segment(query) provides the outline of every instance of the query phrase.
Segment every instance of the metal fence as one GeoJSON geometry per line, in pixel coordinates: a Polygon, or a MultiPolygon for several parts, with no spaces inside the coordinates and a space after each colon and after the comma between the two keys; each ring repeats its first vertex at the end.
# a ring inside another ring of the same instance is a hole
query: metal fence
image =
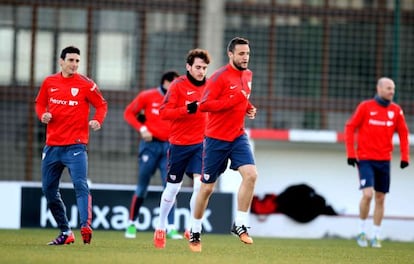
{"type": "Polygon", "coordinates": [[[397,88],[396,100],[405,110],[410,129],[414,129],[413,81],[414,77],[414,2],[410,0],[355,0],[351,1],[327,0],[245,0],[170,0],[56,1],[48,0],[26,1],[0,1],[0,65],[0,147],[0,180],[40,181],[40,156],[44,138],[44,126],[35,118],[33,104],[39,86],[44,77],[59,70],[57,62],[60,50],[65,46],[74,44],[81,49],[81,72],[95,80],[102,90],[109,106],[108,116],[102,130],[92,134],[89,147],[90,173],[93,182],[127,184],[136,183],[138,136],[123,120],[123,110],[130,100],[141,90],[158,85],[160,74],[167,69],[175,69],[185,74],[185,56],[188,50],[197,47],[208,49],[214,59],[209,68],[210,73],[226,62],[225,44],[235,36],[247,37],[251,42],[251,68],[254,73],[252,101],[258,108],[257,120],[247,122],[247,126],[254,128],[279,129],[305,129],[342,131],[345,122],[359,101],[374,96],[377,77],[388,76],[395,80],[397,88]]]}

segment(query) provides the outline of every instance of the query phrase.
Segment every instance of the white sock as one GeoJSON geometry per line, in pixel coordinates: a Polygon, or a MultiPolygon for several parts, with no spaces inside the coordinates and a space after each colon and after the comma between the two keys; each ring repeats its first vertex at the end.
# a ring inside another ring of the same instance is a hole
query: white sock
{"type": "Polygon", "coordinates": [[[181,187],[181,183],[171,183],[167,182],[166,186],[162,194],[160,204],[160,212],[159,221],[157,229],[160,229],[165,230],[167,225],[167,218],[169,213],[171,209],[174,205],[176,199],[176,195],[177,195],[181,187]]]}
{"type": "Polygon", "coordinates": [[[191,228],[191,232],[196,233],[201,233],[202,229],[202,219],[193,219],[192,227],[191,228]]]}
{"type": "Polygon", "coordinates": [[[174,224],[168,224],[167,227],[167,232],[169,232],[173,230],[176,230],[176,228],[174,224]]]}
{"type": "Polygon", "coordinates": [[[358,224],[358,233],[366,233],[364,234],[368,233],[366,231],[367,223],[367,219],[360,219],[359,217],[358,224]]]}
{"type": "Polygon", "coordinates": [[[248,226],[247,222],[249,213],[247,212],[240,211],[238,210],[236,214],[235,223],[236,226],[241,226],[243,225],[247,227],[248,226]]]}
{"type": "Polygon", "coordinates": [[[382,237],[380,236],[381,230],[381,226],[375,225],[374,224],[372,230],[373,238],[381,239],[380,238],[382,237]]]}
{"type": "Polygon", "coordinates": [[[188,226],[189,228],[187,229],[191,229],[192,223],[194,219],[193,215],[194,215],[195,206],[196,202],[196,198],[201,186],[200,176],[195,176],[193,180],[193,190],[190,201],[190,213],[191,217],[190,218],[190,222],[188,226]]]}

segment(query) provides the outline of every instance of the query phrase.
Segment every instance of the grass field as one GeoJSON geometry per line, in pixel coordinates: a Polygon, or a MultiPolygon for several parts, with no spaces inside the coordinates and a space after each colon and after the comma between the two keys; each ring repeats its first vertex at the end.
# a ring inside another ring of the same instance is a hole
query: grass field
{"type": "Polygon", "coordinates": [[[194,253],[189,250],[186,240],[168,240],[166,248],[161,250],[153,247],[152,240],[152,233],[138,233],[137,239],[124,239],[122,231],[94,231],[93,239],[91,245],[84,245],[82,241],[78,230],[74,230],[77,239],[74,244],[62,246],[47,246],[46,243],[57,235],[57,229],[22,229],[20,230],[0,230],[0,263],[122,263],[163,263],[167,264],[182,263],[195,263],[199,264],[208,263],[253,263],[257,264],[268,263],[382,263],[392,264],[414,263],[414,243],[384,241],[382,249],[366,248],[359,248],[354,240],[334,239],[319,239],[315,240],[295,239],[254,238],[254,245],[244,245],[235,237],[231,235],[220,235],[206,234],[202,236],[203,249],[202,253],[194,253]]]}

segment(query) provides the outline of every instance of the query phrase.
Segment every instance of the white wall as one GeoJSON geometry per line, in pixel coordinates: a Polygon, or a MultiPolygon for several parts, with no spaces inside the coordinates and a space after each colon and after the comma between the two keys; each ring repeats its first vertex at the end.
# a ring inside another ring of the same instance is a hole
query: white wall
{"type": "MultiPolygon", "coordinates": [[[[279,193],[292,184],[305,183],[312,187],[327,200],[327,203],[334,207],[337,212],[344,214],[343,217],[320,216],[309,224],[298,224],[282,215],[273,215],[260,222],[255,215],[251,216],[252,235],[291,237],[319,237],[327,234],[351,237],[356,234],[358,207],[361,193],[358,188],[358,176],[356,168],[347,165],[344,145],[340,143],[299,143],[275,141],[261,141],[254,141],[256,159],[259,175],[255,191],[255,195],[263,195],[267,193],[279,193]]],[[[414,199],[414,178],[412,177],[414,168],[413,164],[402,171],[399,167],[400,158],[399,147],[395,147],[392,164],[391,189],[386,198],[385,218],[383,224],[383,237],[398,240],[414,240],[414,207],[412,203],[414,199]]]]}
{"type": "MultiPolygon", "coordinates": [[[[343,144],[320,143],[296,143],[272,141],[255,141],[255,150],[256,160],[259,172],[259,176],[256,187],[255,193],[259,195],[266,193],[279,193],[290,185],[300,183],[305,183],[311,186],[327,200],[335,209],[340,210],[347,214],[358,214],[358,205],[361,193],[358,188],[358,178],[357,169],[347,165],[345,152],[343,144]]],[[[386,215],[395,216],[410,216],[414,218],[414,208],[411,204],[414,199],[414,191],[413,164],[402,171],[399,167],[400,160],[398,147],[396,147],[392,163],[391,182],[390,192],[386,199],[386,215]]]]}

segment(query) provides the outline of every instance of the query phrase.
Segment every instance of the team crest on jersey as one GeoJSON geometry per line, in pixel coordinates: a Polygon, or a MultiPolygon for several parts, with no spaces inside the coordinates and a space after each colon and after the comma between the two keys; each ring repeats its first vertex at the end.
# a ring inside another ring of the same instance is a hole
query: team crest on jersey
{"type": "Polygon", "coordinates": [[[247,84],[249,89],[251,90],[251,84],[253,83],[249,82],[247,84]]]}
{"type": "Polygon", "coordinates": [[[78,95],[79,91],[79,88],[73,87],[72,86],[71,91],[72,96],[74,96],[78,95]]]}
{"type": "Polygon", "coordinates": [[[388,115],[389,119],[393,119],[394,117],[394,112],[392,111],[388,111],[388,115]]]}

